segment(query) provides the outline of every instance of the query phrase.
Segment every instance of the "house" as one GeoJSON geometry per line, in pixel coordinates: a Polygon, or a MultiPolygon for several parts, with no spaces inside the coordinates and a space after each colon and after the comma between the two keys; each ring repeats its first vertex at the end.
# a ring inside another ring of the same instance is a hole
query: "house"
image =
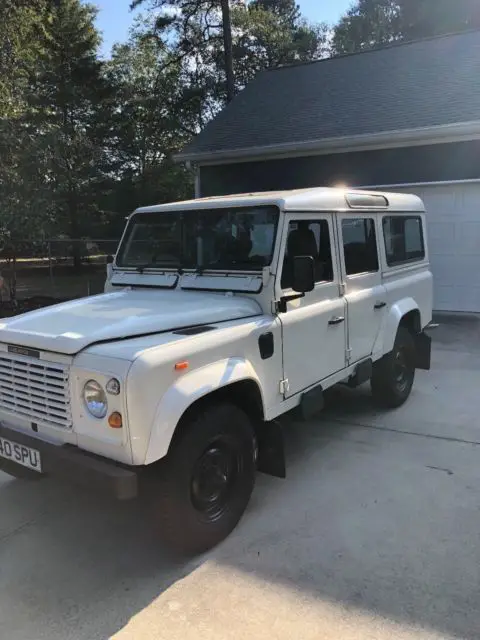
{"type": "Polygon", "coordinates": [[[430,255],[435,281],[435,309],[451,311],[480,312],[480,31],[473,31],[391,46],[380,49],[261,72],[178,156],[178,160],[191,163],[196,169],[196,196],[341,184],[415,193],[423,198],[428,210],[430,255]]]}

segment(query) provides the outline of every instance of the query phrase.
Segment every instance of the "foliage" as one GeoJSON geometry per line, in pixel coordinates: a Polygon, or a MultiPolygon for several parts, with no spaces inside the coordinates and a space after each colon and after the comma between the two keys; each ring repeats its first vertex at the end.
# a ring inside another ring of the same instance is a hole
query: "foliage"
{"type": "Polygon", "coordinates": [[[0,7],[0,118],[13,117],[18,114],[22,106],[22,97],[28,77],[35,63],[35,59],[41,49],[39,40],[42,30],[44,17],[47,5],[45,0],[2,0],[0,7]]]}
{"type": "Polygon", "coordinates": [[[480,27],[480,9],[477,0],[426,0],[357,0],[353,7],[348,11],[335,28],[332,44],[333,53],[340,54],[350,53],[395,42],[418,39],[480,27]]]}
{"type": "Polygon", "coordinates": [[[434,0],[399,0],[404,38],[410,40],[457,32],[480,27],[480,8],[478,0],[434,0]]]}
{"type": "Polygon", "coordinates": [[[326,46],[328,29],[326,24],[312,25],[304,20],[294,2],[290,0],[256,0],[245,8],[239,7],[232,13],[234,52],[234,65],[237,85],[239,89],[246,85],[261,70],[282,65],[308,61],[324,56],[327,51],[326,46]]]}
{"type": "Polygon", "coordinates": [[[113,124],[115,136],[111,152],[116,168],[116,182],[129,183],[122,186],[130,192],[129,200],[134,206],[151,202],[175,199],[191,195],[192,183],[184,168],[173,164],[172,157],[191,137],[194,127],[191,116],[183,106],[182,64],[155,38],[147,37],[151,24],[140,18],[132,31],[129,42],[114,47],[111,60],[107,64],[107,78],[115,93],[116,103],[113,124]]]}
{"type": "Polygon", "coordinates": [[[127,42],[115,46],[109,60],[99,58],[100,36],[95,26],[96,9],[82,0],[1,0],[0,11],[0,252],[14,263],[16,256],[43,246],[47,237],[119,237],[126,215],[136,206],[193,196],[193,180],[190,170],[173,162],[173,154],[185,145],[223,106],[233,91],[240,91],[261,69],[309,60],[326,54],[327,26],[308,24],[293,0],[145,0],[135,1],[148,9],[134,24],[127,42]],[[229,56],[234,86],[229,88],[227,69],[229,56]]]}
{"type": "Polygon", "coordinates": [[[38,148],[39,137],[28,132],[27,122],[31,114],[26,103],[26,90],[38,56],[41,51],[42,22],[47,6],[43,0],[4,0],[0,6],[0,37],[2,44],[0,51],[0,256],[8,261],[10,276],[8,280],[11,299],[16,297],[15,258],[16,254],[32,244],[32,240],[38,241],[47,222],[48,214],[45,207],[45,196],[42,158],[38,148]]]}
{"type": "MultiPolygon", "coordinates": [[[[220,0],[149,0],[148,6],[157,16],[150,29],[151,36],[165,48],[168,42],[171,59],[158,67],[161,73],[167,64],[180,64],[182,95],[176,106],[187,116],[189,133],[198,132],[228,101],[228,94],[221,5],[220,0]]],[[[302,16],[294,0],[255,0],[247,4],[244,0],[230,0],[231,16],[232,65],[234,73],[234,89],[237,93],[262,69],[290,63],[312,60],[326,53],[327,25],[310,25],[302,16]]],[[[142,4],[147,0],[135,0],[133,7],[142,4]]]]}
{"type": "Polygon", "coordinates": [[[108,149],[108,101],[112,96],[110,89],[103,76],[103,65],[98,58],[99,36],[94,24],[96,11],[91,5],[83,5],[77,0],[63,0],[53,6],[44,29],[41,52],[27,91],[27,103],[31,113],[27,129],[36,140],[45,163],[44,179],[51,205],[55,231],[60,232],[64,230],[73,237],[78,237],[86,232],[97,214],[96,197],[97,188],[104,178],[109,166],[108,149]],[[101,121],[106,115],[107,122],[101,121]]]}
{"type": "Polygon", "coordinates": [[[226,87],[227,74],[232,75],[230,11],[230,4],[235,5],[242,0],[234,0],[230,3],[226,0],[132,0],[132,8],[148,3],[151,12],[155,13],[155,19],[152,31],[152,35],[158,38],[160,42],[169,42],[173,45],[172,49],[174,60],[185,64],[207,66],[213,48],[217,53],[220,49],[223,62],[221,70],[226,87]]]}
{"type": "Polygon", "coordinates": [[[400,11],[398,3],[394,0],[359,0],[340,21],[335,28],[332,44],[333,50],[336,54],[346,54],[393,42],[402,38],[400,11]]]}

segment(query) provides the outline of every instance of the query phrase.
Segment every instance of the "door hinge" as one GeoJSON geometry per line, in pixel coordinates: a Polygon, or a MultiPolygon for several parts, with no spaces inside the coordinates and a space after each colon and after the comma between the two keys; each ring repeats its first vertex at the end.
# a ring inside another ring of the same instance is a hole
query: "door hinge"
{"type": "Polygon", "coordinates": [[[346,289],[346,284],[343,282],[339,284],[339,295],[341,296],[345,295],[346,289]]]}
{"type": "Polygon", "coordinates": [[[352,355],[352,350],[351,348],[347,348],[346,351],[346,357],[347,363],[349,363],[351,359],[352,355]]]}
{"type": "Polygon", "coordinates": [[[289,389],[289,383],[288,379],[282,379],[279,384],[279,388],[280,394],[285,395],[288,393],[289,389]]]}

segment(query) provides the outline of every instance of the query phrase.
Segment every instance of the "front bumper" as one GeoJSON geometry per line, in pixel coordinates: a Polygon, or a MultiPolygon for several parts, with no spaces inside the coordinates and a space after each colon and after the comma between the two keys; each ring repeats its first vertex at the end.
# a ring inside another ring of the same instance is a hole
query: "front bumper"
{"type": "Polygon", "coordinates": [[[119,500],[128,500],[138,496],[138,475],[135,471],[109,460],[81,450],[71,445],[55,445],[16,431],[0,424],[0,436],[15,443],[35,449],[40,452],[42,468],[42,474],[32,471],[13,461],[0,457],[0,470],[11,475],[32,478],[37,478],[45,475],[49,475],[63,479],[71,483],[95,490],[96,493],[102,493],[119,500]]]}

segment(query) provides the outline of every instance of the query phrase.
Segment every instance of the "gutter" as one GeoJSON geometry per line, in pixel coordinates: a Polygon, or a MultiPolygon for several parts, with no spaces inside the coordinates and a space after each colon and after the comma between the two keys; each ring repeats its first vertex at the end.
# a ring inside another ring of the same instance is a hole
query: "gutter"
{"type": "Polygon", "coordinates": [[[340,136],[322,139],[272,145],[267,145],[209,152],[190,153],[186,151],[173,155],[175,162],[193,162],[202,166],[285,158],[315,155],[396,148],[467,141],[480,139],[480,120],[412,129],[395,130],[355,136],[340,136]]]}
{"type": "Polygon", "coordinates": [[[352,189],[371,190],[385,189],[408,188],[437,187],[448,186],[476,184],[480,183],[480,178],[475,178],[471,179],[465,179],[451,180],[437,181],[419,182],[399,183],[383,184],[359,186],[350,185],[352,189]]]}

